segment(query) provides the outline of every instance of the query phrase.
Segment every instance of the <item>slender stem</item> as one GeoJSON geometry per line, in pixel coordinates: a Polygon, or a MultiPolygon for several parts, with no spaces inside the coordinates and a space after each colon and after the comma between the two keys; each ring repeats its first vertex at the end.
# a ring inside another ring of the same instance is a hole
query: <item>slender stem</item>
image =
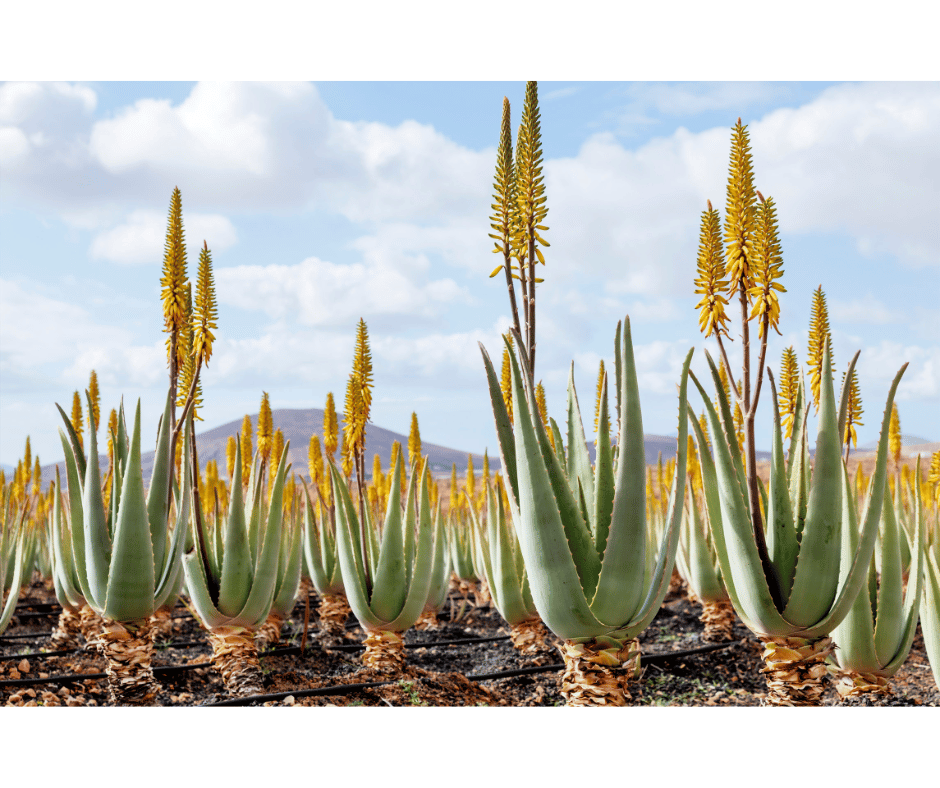
{"type": "Polygon", "coordinates": [[[736,400],[740,401],[740,393],[731,370],[732,369],[728,358],[727,353],[721,338],[721,334],[716,332],[716,337],[723,362],[728,376],[729,384],[736,400]]]}
{"type": "Polygon", "coordinates": [[[527,327],[527,333],[529,370],[534,380],[535,346],[536,313],[535,294],[536,296],[535,267],[537,259],[535,253],[535,244],[533,220],[530,218],[529,226],[528,251],[529,278],[531,284],[529,321],[527,327]]]}
{"type": "Polygon", "coordinates": [[[503,253],[504,261],[504,269],[506,277],[512,314],[515,328],[521,335],[521,326],[520,322],[511,270],[511,251],[508,237],[504,239],[503,253]]]}

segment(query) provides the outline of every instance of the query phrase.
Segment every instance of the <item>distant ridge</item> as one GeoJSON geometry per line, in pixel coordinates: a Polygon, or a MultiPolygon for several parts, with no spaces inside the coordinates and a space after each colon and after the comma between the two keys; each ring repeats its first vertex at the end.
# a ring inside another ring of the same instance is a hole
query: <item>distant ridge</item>
{"type": "MultiPolygon", "coordinates": [[[[311,436],[317,434],[322,442],[323,409],[315,408],[305,409],[280,409],[272,411],[273,428],[282,430],[286,441],[290,442],[288,460],[296,473],[308,476],[308,449],[311,436]]],[[[211,460],[217,461],[221,477],[226,478],[226,444],[229,436],[236,435],[241,428],[242,420],[238,419],[197,434],[197,448],[201,467],[211,460]]],[[[452,464],[456,463],[459,476],[465,475],[468,454],[472,454],[475,469],[478,474],[482,470],[483,455],[454,449],[422,441],[422,452],[429,457],[430,468],[435,475],[450,474],[452,464]]],[[[366,430],[366,473],[371,474],[373,455],[377,453],[382,459],[383,468],[388,469],[392,443],[397,440],[407,452],[408,436],[369,423],[366,430]]],[[[644,435],[646,464],[656,464],[660,451],[665,462],[676,455],[677,438],[657,435],[644,435]]],[[[149,480],[153,464],[154,450],[142,453],[142,469],[145,480],[149,480]]],[[[44,487],[55,475],[56,463],[42,466],[44,487]]],[[[252,414],[252,444],[256,447],[257,414],[252,414]]],[[[495,470],[501,467],[497,450],[490,458],[491,469],[495,470]]],[[[593,463],[596,452],[593,441],[587,441],[588,450],[593,463]]],[[[107,455],[103,454],[98,456],[104,473],[107,467],[107,455]]],[[[342,442],[343,414],[336,414],[340,424],[339,437],[342,442]]],[[[759,460],[770,459],[769,452],[756,452],[759,460]]],[[[65,469],[63,464],[60,470],[64,477],[65,469]]]]}

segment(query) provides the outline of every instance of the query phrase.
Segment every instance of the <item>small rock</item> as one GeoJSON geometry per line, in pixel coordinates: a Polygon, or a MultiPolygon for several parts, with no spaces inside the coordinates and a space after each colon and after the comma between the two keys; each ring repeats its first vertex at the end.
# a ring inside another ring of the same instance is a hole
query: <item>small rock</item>
{"type": "Polygon", "coordinates": [[[66,705],[70,707],[80,706],[84,705],[80,698],[75,697],[71,696],[66,699],[66,705]]]}
{"type": "Polygon", "coordinates": [[[22,705],[23,701],[22,695],[18,693],[13,694],[8,698],[7,705],[12,705],[17,706],[22,705]]]}
{"type": "Polygon", "coordinates": [[[46,672],[40,672],[39,674],[39,678],[42,679],[48,679],[50,674],[46,672]]]}
{"type": "Polygon", "coordinates": [[[89,706],[96,706],[98,705],[97,701],[93,698],[92,698],[87,701],[86,705],[89,706]]]}
{"type": "Polygon", "coordinates": [[[191,702],[194,697],[192,693],[186,692],[181,692],[177,697],[178,702],[183,703],[191,702]]]}
{"type": "Polygon", "coordinates": [[[31,700],[22,705],[26,707],[37,707],[38,705],[37,701],[35,700],[31,700]]]}
{"type": "Polygon", "coordinates": [[[19,671],[15,668],[11,668],[9,674],[11,679],[20,679],[21,675],[19,671]]]}
{"type": "Polygon", "coordinates": [[[295,706],[296,702],[295,697],[291,695],[286,697],[283,701],[283,706],[295,706]]]}
{"type": "Polygon", "coordinates": [[[18,671],[22,674],[28,674],[30,670],[30,662],[26,659],[22,659],[17,666],[18,671]]]}
{"type": "Polygon", "coordinates": [[[69,687],[63,686],[57,692],[58,696],[63,697],[68,697],[71,693],[69,687]]]}
{"type": "Polygon", "coordinates": [[[36,692],[33,688],[29,688],[23,693],[31,698],[35,698],[36,696],[36,692]]]}
{"type": "Polygon", "coordinates": [[[41,693],[42,702],[46,706],[56,706],[60,705],[59,699],[57,697],[53,692],[45,691],[41,693]]]}

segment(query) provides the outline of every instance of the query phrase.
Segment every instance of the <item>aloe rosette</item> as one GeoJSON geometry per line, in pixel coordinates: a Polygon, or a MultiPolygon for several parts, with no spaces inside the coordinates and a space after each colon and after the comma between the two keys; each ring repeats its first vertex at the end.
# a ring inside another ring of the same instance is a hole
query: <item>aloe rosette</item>
{"type": "Polygon", "coordinates": [[[646,505],[646,469],[638,386],[628,317],[621,340],[619,323],[615,343],[619,415],[618,458],[614,466],[606,395],[607,381],[603,380],[596,469],[591,467],[573,380],[569,382],[568,451],[566,458],[559,439],[553,451],[537,410],[535,387],[526,366],[521,369],[512,343],[504,339],[511,361],[513,423],[509,419],[492,362],[481,344],[512,513],[535,606],[546,626],[563,641],[562,652],[566,666],[561,689],[569,705],[625,705],[629,697],[628,680],[639,675],[639,645],[636,637],[652,622],[666,594],[675,561],[686,475],[687,427],[685,416],[688,372],[693,350],[685,358],[680,385],[678,456],[664,535],[654,562],[647,561],[656,544],[647,544],[646,505]]]}
{"type": "Polygon", "coordinates": [[[255,639],[259,649],[271,648],[279,642],[282,625],[293,609],[300,585],[303,556],[303,537],[301,524],[297,516],[296,500],[290,508],[288,525],[282,529],[279,561],[274,593],[271,608],[265,621],[259,629],[255,639]]]}
{"type": "MultiPolygon", "coordinates": [[[[768,684],[769,705],[817,705],[824,689],[825,663],[834,648],[830,634],[848,614],[865,581],[873,552],[886,486],[888,424],[894,395],[906,365],[898,372],[889,392],[875,466],[869,490],[857,549],[849,562],[841,560],[844,497],[850,490],[841,450],[849,388],[844,386],[840,409],[836,410],[828,343],[823,354],[820,412],[814,466],[810,477],[806,429],[807,405],[800,386],[789,453],[789,464],[784,462],[781,422],[774,390],[774,432],[769,488],[766,492],[766,551],[760,550],[755,536],[741,455],[730,409],[715,362],[706,353],[719,400],[720,416],[696,377],[692,376],[706,406],[714,457],[709,452],[705,435],[690,408],[688,415],[697,436],[708,514],[723,579],[739,619],[764,643],[763,657],[768,684]]],[[[857,354],[849,366],[846,381],[851,380],[857,354]]]]}
{"type": "MultiPolygon", "coordinates": [[[[345,624],[351,611],[346,597],[338,554],[335,527],[326,514],[319,518],[310,500],[309,488],[302,479],[306,493],[303,532],[303,556],[306,570],[319,598],[318,612],[319,618],[319,637],[323,645],[327,646],[341,643],[346,637],[345,624]]],[[[329,511],[325,504],[320,507],[323,512],[329,511]]]]}
{"type": "Polygon", "coordinates": [[[246,504],[242,491],[241,447],[238,441],[227,517],[220,538],[209,540],[199,522],[199,509],[193,506],[191,546],[182,558],[192,609],[208,632],[213,651],[212,661],[221,674],[228,692],[234,696],[258,694],[262,691],[263,678],[254,637],[270,612],[278,582],[278,567],[281,554],[283,519],[283,491],[287,470],[288,442],[282,451],[271,490],[270,501],[266,504],[263,484],[267,471],[256,456],[250,482],[251,498],[246,504]]]}
{"type": "Polygon", "coordinates": [[[382,673],[399,674],[404,666],[405,657],[401,635],[416,623],[427,601],[432,576],[435,534],[430,511],[427,460],[413,467],[405,504],[402,509],[400,490],[401,454],[396,457],[387,510],[380,543],[375,539],[368,507],[363,507],[364,523],[360,521],[348,487],[331,460],[330,468],[337,497],[337,543],[342,574],[350,607],[366,633],[365,650],[362,660],[365,665],[382,673]]]}
{"type": "Polygon", "coordinates": [[[419,630],[432,629],[438,627],[437,616],[444,607],[447,601],[451,574],[451,557],[446,532],[442,526],[440,501],[438,501],[434,516],[434,531],[435,535],[431,577],[427,600],[421,615],[415,624],[415,628],[419,630]]]}
{"type": "Polygon", "coordinates": [[[522,553],[503,504],[502,497],[490,487],[486,490],[487,502],[485,523],[478,521],[472,509],[474,542],[478,561],[490,589],[493,603],[500,614],[510,626],[510,638],[515,648],[523,655],[531,656],[539,654],[547,650],[546,638],[547,632],[535,607],[525,570],[522,553]]]}
{"type": "MultiPolygon", "coordinates": [[[[925,526],[919,486],[916,490],[914,519],[917,528],[911,554],[913,559],[906,594],[903,589],[902,534],[890,496],[885,496],[880,530],[881,538],[881,577],[876,579],[874,561],[869,565],[868,588],[860,592],[848,614],[832,633],[837,650],[831,659],[838,669],[836,687],[841,697],[846,698],[867,693],[887,695],[891,693],[889,680],[901,667],[909,654],[915,635],[924,577],[925,549],[925,526]]],[[[857,548],[858,536],[856,507],[845,475],[845,499],[849,503],[843,509],[842,566],[848,565],[857,548]]]]}
{"type": "MultiPolygon", "coordinates": [[[[186,530],[191,485],[185,472],[177,512],[178,522],[170,540],[169,535],[170,406],[173,399],[169,395],[159,426],[154,468],[147,497],[144,493],[141,453],[140,404],[138,400],[131,439],[128,446],[122,406],[119,418],[120,440],[115,436],[115,464],[109,514],[104,507],[95,431],[89,419],[86,443],[88,450],[87,459],[68,418],[60,408],[69,436],[69,441],[61,431],[69,490],[72,559],[81,595],[102,622],[95,642],[106,658],[111,700],[117,705],[152,705],[158,690],[150,665],[153,646],[151,616],[176,586],[186,530]]],[[[183,453],[183,468],[192,468],[188,440],[183,453]]],[[[91,412],[91,397],[86,394],[91,412]]]]}
{"type": "Polygon", "coordinates": [[[51,542],[52,552],[52,576],[56,596],[62,608],[57,624],[51,635],[52,645],[57,649],[63,650],[79,648],[82,631],[81,624],[81,610],[86,607],[93,614],[82,594],[73,555],[71,532],[67,519],[67,511],[62,504],[62,488],[60,471],[57,466],[54,490],[51,542]]]}

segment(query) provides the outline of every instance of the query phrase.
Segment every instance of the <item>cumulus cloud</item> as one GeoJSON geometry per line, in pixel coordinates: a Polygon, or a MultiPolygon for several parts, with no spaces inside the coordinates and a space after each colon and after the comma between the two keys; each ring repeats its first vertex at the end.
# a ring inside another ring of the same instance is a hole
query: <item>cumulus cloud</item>
{"type": "Polygon", "coordinates": [[[391,264],[387,261],[373,259],[363,263],[341,265],[311,257],[295,265],[241,266],[218,269],[217,274],[217,291],[220,302],[248,310],[260,311],[277,320],[292,318],[306,326],[333,326],[348,325],[364,315],[374,316],[393,315],[427,318],[438,315],[448,303],[469,301],[468,292],[450,279],[440,279],[417,283],[414,274],[427,268],[427,260],[411,261],[410,266],[391,264]]]}
{"type": "MultiPolygon", "coordinates": [[[[161,212],[149,210],[138,210],[132,212],[122,224],[97,234],[92,242],[90,254],[93,259],[104,259],[123,264],[151,263],[162,259],[168,218],[161,212]]],[[[230,247],[237,241],[237,235],[234,227],[229,219],[221,215],[188,213],[184,217],[184,232],[191,248],[201,248],[203,239],[207,242],[211,251],[220,251],[230,247]]]]}
{"type": "Polygon", "coordinates": [[[910,363],[898,388],[897,399],[901,401],[910,400],[933,402],[940,400],[940,347],[923,347],[884,340],[877,345],[864,348],[857,365],[862,393],[870,391],[877,401],[883,401],[894,375],[905,362],[910,363]]]}
{"type": "Polygon", "coordinates": [[[870,293],[863,297],[847,302],[833,300],[830,304],[830,311],[834,320],[841,322],[873,324],[879,325],[897,322],[901,319],[900,315],[890,310],[870,293]]]}

